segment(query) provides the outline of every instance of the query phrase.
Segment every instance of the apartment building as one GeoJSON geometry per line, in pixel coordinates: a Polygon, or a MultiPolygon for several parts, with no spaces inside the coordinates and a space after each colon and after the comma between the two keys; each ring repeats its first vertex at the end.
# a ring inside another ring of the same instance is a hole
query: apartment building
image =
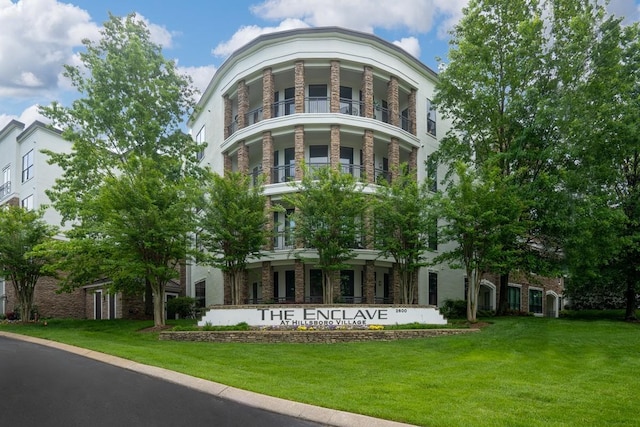
{"type": "MultiPolygon", "coordinates": [[[[197,112],[190,120],[189,126],[196,141],[208,143],[200,161],[216,172],[241,171],[254,177],[265,175],[264,191],[270,205],[279,204],[285,194],[295,190],[290,183],[302,179],[302,162],[312,168],[330,165],[355,176],[372,192],[380,179],[392,179],[398,165],[405,162],[416,172],[419,180],[425,179],[425,163],[438,146],[438,138],[445,134],[448,124],[437,115],[432,102],[437,74],[400,48],[373,35],[332,27],[293,30],[263,35],[233,53],[218,70],[200,100],[197,112]]],[[[249,263],[244,298],[247,303],[278,302],[285,303],[322,303],[321,273],[311,261],[303,262],[292,255],[291,229],[295,226],[288,217],[288,211],[273,214],[271,224],[275,237],[262,258],[249,263]]],[[[342,270],[341,303],[391,303],[399,301],[398,280],[392,259],[379,258],[375,249],[359,246],[348,270],[342,270]]],[[[464,279],[461,271],[442,267],[419,272],[418,302],[437,305],[447,298],[463,299],[464,279]]],[[[188,272],[189,292],[207,305],[228,303],[228,289],[219,270],[193,263],[188,272]]]]}

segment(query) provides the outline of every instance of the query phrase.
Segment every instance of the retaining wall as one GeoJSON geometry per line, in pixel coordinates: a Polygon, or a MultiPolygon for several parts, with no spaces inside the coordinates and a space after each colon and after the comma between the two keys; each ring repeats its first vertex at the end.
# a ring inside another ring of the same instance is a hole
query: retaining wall
{"type": "Polygon", "coordinates": [[[478,332],[478,329],[417,329],[413,330],[358,330],[326,331],[322,330],[308,331],[186,331],[164,331],[160,333],[159,340],[191,341],[229,343],[330,343],[376,341],[390,341],[402,339],[422,338],[478,332]]]}

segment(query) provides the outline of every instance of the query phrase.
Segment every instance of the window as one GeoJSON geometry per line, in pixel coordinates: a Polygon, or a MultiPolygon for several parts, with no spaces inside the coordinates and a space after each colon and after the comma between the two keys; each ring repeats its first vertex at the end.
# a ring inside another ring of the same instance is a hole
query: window
{"type": "Polygon", "coordinates": [[[327,92],[327,84],[319,84],[317,85],[309,85],[309,94],[308,107],[307,112],[312,113],[328,113],[327,92]]]}
{"type": "Polygon", "coordinates": [[[342,172],[345,173],[353,174],[353,162],[354,164],[353,158],[354,156],[352,147],[340,147],[340,162],[342,166],[342,172]]]}
{"type": "Polygon", "coordinates": [[[206,305],[206,282],[207,281],[204,280],[197,282],[195,284],[195,291],[196,307],[200,308],[204,308],[206,305]]]}
{"type": "Polygon", "coordinates": [[[8,166],[3,169],[2,174],[2,181],[0,185],[0,199],[10,194],[11,190],[11,171],[10,166],[8,166]]]}
{"type": "Polygon", "coordinates": [[[354,107],[353,102],[353,92],[351,87],[340,86],[339,90],[340,106],[340,112],[346,114],[354,115],[358,115],[358,109],[354,107]]]}
{"type": "Polygon", "coordinates": [[[284,96],[285,100],[284,103],[285,111],[285,115],[295,114],[295,89],[296,88],[292,87],[290,88],[286,88],[284,91],[284,96]]]}
{"type": "Polygon", "coordinates": [[[521,311],[521,290],[519,287],[509,286],[508,289],[508,302],[510,310],[521,311]]]}
{"type": "Polygon", "coordinates": [[[329,164],[328,151],[328,145],[311,145],[309,148],[309,166],[311,169],[321,167],[327,166],[329,164]]]}
{"type": "Polygon", "coordinates": [[[200,161],[204,156],[204,152],[206,141],[206,135],[205,126],[202,126],[202,127],[196,136],[195,141],[198,146],[201,146],[201,149],[196,155],[197,160],[200,161]]]}
{"type": "Polygon", "coordinates": [[[34,206],[34,199],[32,194],[21,200],[21,207],[27,210],[33,210],[34,206]]]}
{"type": "Polygon", "coordinates": [[[22,161],[22,182],[25,182],[33,177],[34,173],[34,151],[32,150],[23,156],[22,161]]]}
{"type": "Polygon", "coordinates": [[[438,277],[437,273],[429,272],[428,277],[428,293],[429,305],[437,305],[438,301],[438,277]]]}
{"type": "Polygon", "coordinates": [[[340,270],[341,286],[341,296],[348,298],[343,298],[343,302],[350,303],[355,302],[353,301],[354,293],[355,275],[353,270],[340,270]]]}
{"type": "Polygon", "coordinates": [[[427,99],[427,132],[432,135],[436,137],[436,112],[435,107],[433,103],[430,99],[427,99]]]}
{"type": "Polygon", "coordinates": [[[540,314],[542,314],[542,290],[530,289],[529,292],[529,312],[540,314]]]}

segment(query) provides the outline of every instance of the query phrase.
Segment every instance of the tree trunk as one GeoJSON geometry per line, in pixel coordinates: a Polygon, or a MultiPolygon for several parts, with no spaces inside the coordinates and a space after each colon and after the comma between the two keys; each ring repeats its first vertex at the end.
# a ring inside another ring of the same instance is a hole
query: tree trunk
{"type": "Polygon", "coordinates": [[[508,301],[508,291],[509,275],[509,271],[500,275],[499,294],[498,306],[496,311],[496,315],[502,316],[507,314],[509,308],[508,301]]]}
{"type": "Polygon", "coordinates": [[[20,321],[26,322],[30,320],[32,307],[33,307],[33,299],[35,284],[21,283],[14,278],[12,281],[14,288],[18,301],[20,307],[19,311],[20,321]]]}
{"type": "Polygon", "coordinates": [[[475,271],[467,271],[467,276],[469,279],[469,284],[467,288],[467,321],[474,323],[477,321],[477,312],[479,292],[479,288],[480,278],[478,272],[474,270],[475,271]]]}
{"type": "Polygon", "coordinates": [[[150,316],[154,315],[154,307],[153,292],[151,284],[149,279],[146,279],[145,282],[144,305],[145,315],[150,316]]]}
{"type": "Polygon", "coordinates": [[[322,271],[323,278],[323,304],[333,304],[333,288],[332,277],[331,279],[332,274],[328,271],[322,271]]]}
{"type": "Polygon", "coordinates": [[[154,308],[153,312],[154,318],[154,325],[157,327],[165,325],[165,285],[158,283],[153,288],[153,304],[154,308]]]}

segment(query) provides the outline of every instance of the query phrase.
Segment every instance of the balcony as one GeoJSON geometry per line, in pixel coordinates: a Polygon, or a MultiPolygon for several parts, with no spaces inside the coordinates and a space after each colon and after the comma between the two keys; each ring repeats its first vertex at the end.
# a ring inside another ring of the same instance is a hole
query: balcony
{"type": "MultiPolygon", "coordinates": [[[[329,97],[307,97],[304,101],[304,110],[303,114],[331,114],[330,101],[329,97]]],[[[363,102],[344,98],[340,98],[340,102],[339,113],[352,116],[361,117],[365,117],[365,107],[363,102]]],[[[273,118],[296,114],[294,99],[286,99],[286,100],[274,103],[272,106],[272,116],[273,118]]],[[[245,121],[245,127],[247,127],[265,120],[263,108],[260,107],[247,112],[244,117],[245,121]]],[[[378,106],[374,106],[374,112],[373,119],[389,124],[392,123],[389,109],[378,106]]],[[[398,119],[399,127],[408,132],[412,131],[412,121],[404,115],[399,114],[398,119]]],[[[234,119],[227,127],[227,135],[230,136],[239,130],[237,114],[234,119]]],[[[431,129],[435,132],[435,122],[429,124],[431,129]]]]}

